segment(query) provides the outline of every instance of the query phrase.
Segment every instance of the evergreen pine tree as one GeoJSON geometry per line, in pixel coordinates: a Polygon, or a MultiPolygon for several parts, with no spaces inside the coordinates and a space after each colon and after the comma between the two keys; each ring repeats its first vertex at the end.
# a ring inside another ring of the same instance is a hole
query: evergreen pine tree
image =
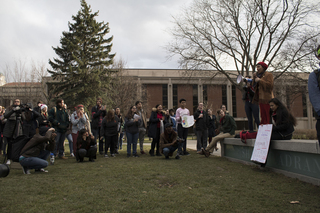
{"type": "Polygon", "coordinates": [[[52,47],[59,58],[54,58],[53,61],[49,60],[52,70],[47,69],[55,81],[52,88],[56,98],[63,98],[69,105],[74,106],[81,103],[87,107],[90,105],[94,105],[97,97],[105,94],[108,87],[111,71],[109,68],[113,61],[115,54],[110,54],[113,36],[106,39],[103,38],[109,31],[109,23],[97,22],[95,18],[98,14],[98,12],[92,13],[90,5],[88,6],[85,0],[81,0],[81,7],[76,16],[72,16],[74,23],[68,23],[69,28],[69,32],[62,32],[63,35],[60,40],[61,47],[52,47]]]}

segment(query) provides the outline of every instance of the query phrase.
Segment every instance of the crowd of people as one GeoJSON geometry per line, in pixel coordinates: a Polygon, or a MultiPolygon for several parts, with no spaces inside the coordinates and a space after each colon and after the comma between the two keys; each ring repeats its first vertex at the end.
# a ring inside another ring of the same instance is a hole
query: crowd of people
{"type": "MultiPolygon", "coordinates": [[[[103,100],[99,97],[91,111],[91,120],[86,112],[82,104],[75,106],[75,110],[71,113],[62,99],[57,99],[54,107],[48,110],[48,106],[40,101],[35,108],[21,104],[19,99],[15,99],[13,105],[6,110],[0,106],[0,123],[1,137],[0,146],[7,159],[7,164],[11,163],[12,142],[22,134],[31,139],[24,148],[19,160],[25,174],[30,174],[30,169],[40,172],[48,172],[44,169],[48,164],[47,159],[50,155],[52,165],[55,158],[66,160],[64,147],[65,139],[69,141],[70,157],[74,158],[79,162],[83,162],[87,156],[90,162],[94,162],[98,153],[106,158],[116,156],[122,148],[122,143],[125,135],[127,144],[127,157],[139,157],[139,155],[162,156],[169,160],[176,150],[175,159],[190,155],[187,149],[187,140],[189,129],[183,125],[185,116],[190,116],[190,112],[187,108],[187,99],[179,99],[179,106],[178,110],[168,109],[163,109],[161,104],[157,104],[152,110],[148,121],[147,113],[143,108],[142,102],[138,101],[123,115],[120,108],[110,109],[102,105],[103,100]],[[144,140],[146,135],[152,139],[151,148],[148,153],[144,148],[144,140]],[[137,146],[139,140],[139,153],[137,146]]],[[[271,140],[291,140],[296,120],[284,105],[278,99],[273,97],[273,75],[267,71],[268,65],[261,61],[257,65],[257,74],[254,74],[252,81],[247,81],[244,90],[245,110],[248,118],[249,130],[254,131],[253,117],[257,127],[262,124],[273,124],[271,140]],[[259,110],[261,119],[259,120],[259,110]]],[[[224,104],[214,114],[211,108],[205,109],[204,103],[200,102],[193,116],[195,125],[194,130],[197,137],[197,153],[208,157],[213,152],[218,150],[217,143],[225,138],[235,137],[236,123],[234,119],[228,112],[224,104]]]]}

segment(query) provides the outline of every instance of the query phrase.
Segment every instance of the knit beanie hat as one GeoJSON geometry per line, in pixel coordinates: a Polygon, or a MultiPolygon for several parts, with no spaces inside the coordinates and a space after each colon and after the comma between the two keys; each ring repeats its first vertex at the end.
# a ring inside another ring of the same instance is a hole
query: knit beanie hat
{"type": "Polygon", "coordinates": [[[263,70],[267,70],[268,66],[267,64],[263,62],[259,62],[257,65],[259,64],[260,65],[265,69],[263,70]]]}
{"type": "Polygon", "coordinates": [[[42,104],[41,106],[41,110],[42,110],[46,107],[48,106],[46,104],[42,104]]]}

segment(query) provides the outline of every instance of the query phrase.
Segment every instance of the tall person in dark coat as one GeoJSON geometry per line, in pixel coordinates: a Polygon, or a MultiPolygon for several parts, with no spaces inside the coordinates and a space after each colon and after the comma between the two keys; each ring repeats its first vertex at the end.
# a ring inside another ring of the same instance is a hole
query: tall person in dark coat
{"type": "Polygon", "coordinates": [[[209,109],[207,110],[209,123],[208,128],[209,145],[211,142],[213,137],[215,137],[215,133],[216,127],[215,125],[216,121],[216,116],[214,115],[213,114],[211,109],[209,109]]]}
{"type": "Polygon", "coordinates": [[[149,153],[151,156],[155,156],[154,153],[155,147],[156,149],[156,154],[157,156],[161,156],[159,148],[160,134],[161,120],[163,123],[163,129],[166,122],[165,119],[165,112],[162,111],[162,105],[158,104],[152,110],[151,115],[149,120],[149,124],[148,137],[149,137],[153,138],[151,146],[151,151],[150,149],[149,153]]]}
{"type": "Polygon", "coordinates": [[[99,139],[99,152],[102,156],[103,154],[103,141],[101,133],[101,127],[102,121],[106,114],[106,107],[104,106],[102,106],[102,100],[101,98],[97,98],[96,104],[97,105],[92,108],[92,124],[91,131],[95,138],[95,140],[99,139]]]}
{"type": "Polygon", "coordinates": [[[12,143],[13,139],[14,139],[20,135],[23,135],[22,124],[23,117],[22,116],[22,110],[20,105],[20,101],[19,99],[15,99],[13,104],[5,113],[3,118],[7,119],[6,124],[3,131],[4,143],[8,145],[7,152],[7,164],[10,164],[11,162],[12,143]]]}
{"type": "Polygon", "coordinates": [[[112,109],[108,111],[106,116],[104,118],[101,125],[101,135],[104,136],[106,145],[105,146],[105,153],[104,157],[108,157],[107,153],[108,151],[108,147],[110,147],[110,151],[111,157],[115,157],[117,143],[118,141],[118,133],[120,126],[120,122],[118,116],[115,116],[115,114],[113,110],[112,109]]]}
{"type": "Polygon", "coordinates": [[[195,124],[197,139],[197,151],[199,151],[203,148],[205,149],[207,146],[208,129],[209,123],[209,118],[207,113],[204,109],[203,103],[199,103],[198,106],[197,110],[194,114],[195,124]]]}

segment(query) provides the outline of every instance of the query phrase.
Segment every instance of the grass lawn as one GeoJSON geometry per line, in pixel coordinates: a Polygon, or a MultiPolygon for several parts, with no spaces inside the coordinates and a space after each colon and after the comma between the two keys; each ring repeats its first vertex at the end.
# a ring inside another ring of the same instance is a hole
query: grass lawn
{"type": "Polygon", "coordinates": [[[320,212],[320,192],[319,187],[290,178],[268,171],[263,171],[255,167],[229,161],[224,158],[212,156],[208,158],[199,155],[194,151],[190,151],[191,156],[182,156],[181,160],[170,159],[166,160],[162,157],[152,157],[145,155],[138,158],[126,158],[126,153],[123,149],[115,158],[104,158],[98,154],[96,162],[91,162],[77,163],[74,158],[63,160],[57,159],[54,165],[48,167],[49,172],[40,174],[31,170],[31,175],[24,175],[21,168],[12,168],[8,176],[0,179],[0,212],[91,212],[224,212],[320,212]],[[299,204],[291,204],[290,201],[299,201],[299,204]]]}

